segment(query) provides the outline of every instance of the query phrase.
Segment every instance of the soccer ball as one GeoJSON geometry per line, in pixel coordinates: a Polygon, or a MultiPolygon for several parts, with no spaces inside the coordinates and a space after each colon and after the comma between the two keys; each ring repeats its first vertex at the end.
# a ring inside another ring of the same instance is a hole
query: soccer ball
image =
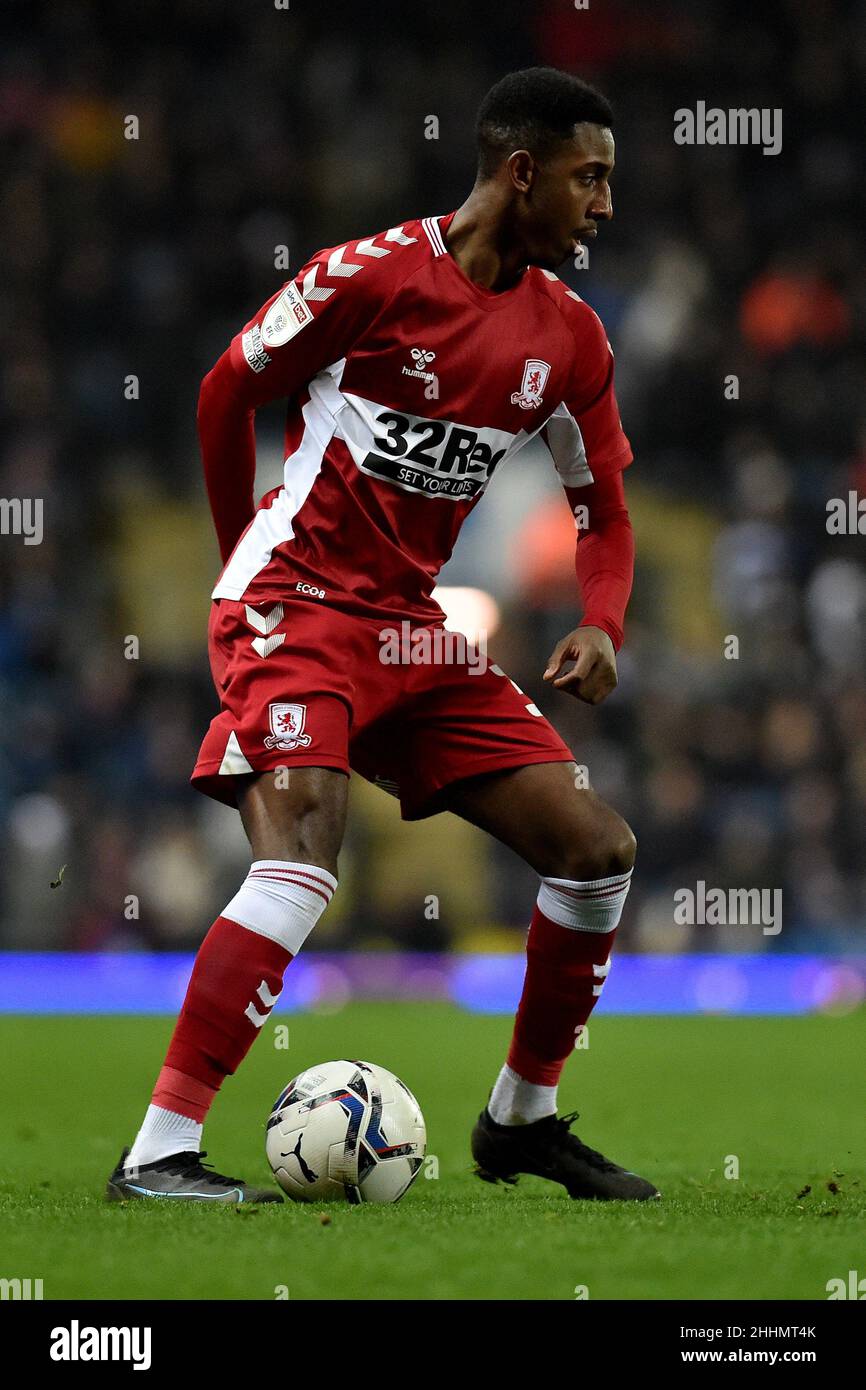
{"type": "Polygon", "coordinates": [[[278,1184],[294,1201],[346,1200],[354,1204],[396,1202],[403,1196],[421,1169],[426,1147],[426,1125],[416,1098],[399,1078],[383,1067],[363,1061],[336,1060],[310,1068],[291,1080],[276,1100],[267,1124],[266,1153],[278,1184]]]}

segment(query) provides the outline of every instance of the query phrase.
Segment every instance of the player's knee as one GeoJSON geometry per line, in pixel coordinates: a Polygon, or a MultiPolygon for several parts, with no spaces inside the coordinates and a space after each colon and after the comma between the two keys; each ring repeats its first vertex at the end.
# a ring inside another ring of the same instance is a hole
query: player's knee
{"type": "Polygon", "coordinates": [[[338,847],[332,835],[326,831],[322,833],[305,833],[301,829],[298,832],[273,841],[274,853],[263,854],[261,857],[312,865],[326,870],[336,878],[338,874],[338,847]]]}
{"type": "Polygon", "coordinates": [[[609,874],[622,874],[630,871],[635,863],[637,843],[634,833],[625,821],[620,819],[617,835],[612,841],[610,847],[610,863],[609,874]]]}
{"type": "Polygon", "coordinates": [[[324,869],[334,877],[338,877],[338,847],[333,837],[327,834],[309,834],[302,831],[295,831],[285,834],[274,833],[251,838],[251,854],[254,861],[265,860],[309,865],[324,869]]]}
{"type": "Polygon", "coordinates": [[[636,855],[636,840],[630,826],[620,817],[612,813],[591,834],[582,836],[568,847],[563,856],[563,862],[559,871],[551,876],[587,881],[628,873],[633,867],[636,855]]]}

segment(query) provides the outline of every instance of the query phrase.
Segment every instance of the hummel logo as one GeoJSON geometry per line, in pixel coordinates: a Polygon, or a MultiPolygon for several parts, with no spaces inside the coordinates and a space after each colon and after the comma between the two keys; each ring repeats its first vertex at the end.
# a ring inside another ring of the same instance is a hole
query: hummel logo
{"type": "Polygon", "coordinates": [[[401,225],[378,235],[387,245],[378,244],[375,237],[362,238],[355,243],[347,243],[331,251],[325,263],[322,256],[315,259],[300,282],[299,277],[287,284],[265,312],[261,325],[255,324],[242,335],[242,350],[248,365],[255,374],[264,371],[273,359],[268,350],[283,346],[314,319],[315,315],[309,304],[328,300],[341,282],[363,270],[364,266],[388,256],[395,246],[406,246],[416,242],[417,238],[406,236],[401,225]]]}
{"type": "Polygon", "coordinates": [[[606,979],[610,971],[611,963],[610,958],[604,965],[593,964],[593,972],[594,978],[602,982],[593,986],[592,994],[597,997],[601,994],[606,979]]]}
{"type": "Polygon", "coordinates": [[[411,368],[407,366],[403,366],[402,373],[412,377],[416,377],[429,382],[435,380],[435,374],[424,369],[435,359],[436,352],[415,347],[409,351],[415,365],[411,368]]]}
{"type": "Polygon", "coordinates": [[[249,605],[245,605],[246,619],[250,626],[263,634],[271,634],[252,639],[251,645],[261,658],[267,657],[285,641],[285,633],[279,634],[273,634],[273,629],[283,620],[284,612],[282,603],[278,602],[267,614],[260,613],[249,605]]]}
{"type": "MultiPolygon", "coordinates": [[[[324,278],[339,279],[353,276],[364,268],[365,261],[346,260],[350,242],[335,249],[329,257],[326,266],[320,261],[315,261],[304,278],[302,294],[305,301],[319,301],[328,299],[335,291],[335,287],[317,284],[317,277],[320,269],[324,278]]],[[[373,238],[365,238],[355,243],[353,255],[376,259],[390,254],[391,247],[378,246],[373,238]]],[[[389,229],[383,236],[383,241],[404,246],[415,242],[417,238],[407,237],[400,226],[389,229]]]]}
{"type": "Polygon", "coordinates": [[[261,1028],[267,1020],[268,1015],[279,996],[280,990],[275,994],[271,993],[266,981],[262,980],[256,991],[258,997],[267,1012],[259,1013],[252,1000],[248,1005],[245,1011],[245,1015],[257,1029],[261,1028]]]}

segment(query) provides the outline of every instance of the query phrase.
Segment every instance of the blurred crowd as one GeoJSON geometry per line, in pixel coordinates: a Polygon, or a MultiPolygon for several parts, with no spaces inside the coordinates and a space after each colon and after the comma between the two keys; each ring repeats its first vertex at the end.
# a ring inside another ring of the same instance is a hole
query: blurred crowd
{"type": "MultiPolygon", "coordinates": [[[[236,814],[188,788],[198,744],[216,708],[204,644],[210,592],[218,567],[194,431],[198,383],[232,336],[282,280],[274,251],[286,245],[292,272],[318,248],[459,205],[473,182],[473,119],[480,97],[504,71],[541,61],[593,80],[615,105],[614,219],[591,248],[589,266],[559,272],[601,314],[616,352],[619,405],[636,457],[625,478],[639,556],[616,693],[595,709],[544,688],[540,675],[553,644],[575,625],[574,529],[562,491],[542,462],[497,476],[441,578],[491,592],[501,613],[490,651],[566,736],[594,785],[633,825],[640,848],[621,941],[634,950],[856,949],[866,908],[866,567],[855,502],[866,495],[866,224],[863,128],[854,115],[866,76],[866,3],[784,0],[772,5],[605,0],[582,10],[568,0],[479,0],[471,6],[204,0],[6,2],[0,51],[0,267],[0,497],[43,499],[43,542],[0,534],[0,948],[194,947],[247,869],[247,847],[236,814]],[[709,886],[782,888],[784,931],[677,926],[672,893],[702,880],[709,886]],[[706,105],[782,109],[783,149],[675,144],[674,111],[706,105]],[[852,495],[845,528],[828,529],[828,502],[852,495]]],[[[534,898],[535,876],[512,855],[448,815],[404,826],[391,799],[354,777],[340,891],[315,936],[320,947],[519,948],[534,898]]],[[[282,410],[259,414],[259,492],[279,478],[282,410]]]]}

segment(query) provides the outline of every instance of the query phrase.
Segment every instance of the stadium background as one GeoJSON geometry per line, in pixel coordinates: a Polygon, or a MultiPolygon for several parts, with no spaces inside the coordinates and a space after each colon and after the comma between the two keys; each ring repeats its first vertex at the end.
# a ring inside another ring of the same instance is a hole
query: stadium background
{"type": "MultiPolygon", "coordinates": [[[[208,0],[4,5],[0,106],[4,167],[1,219],[0,496],[44,498],[43,544],[0,536],[0,820],[0,948],[12,951],[169,951],[193,949],[246,871],[247,847],[237,817],[187,786],[198,743],[216,709],[204,647],[209,594],[218,566],[194,431],[198,383],[239,327],[288,274],[274,269],[275,246],[288,245],[291,273],[317,248],[460,204],[473,182],[473,115],[484,90],[507,70],[540,62],[566,67],[599,84],[617,110],[614,220],[591,249],[589,269],[560,272],[602,315],[617,356],[618,402],[637,459],[625,475],[639,558],[616,694],[596,710],[545,689],[539,677],[552,646],[576,621],[572,518],[551,469],[500,474],[464,531],[442,582],[486,589],[501,608],[490,652],[542,707],[637,834],[639,860],[619,939],[628,952],[843,952],[859,948],[866,893],[866,581],[862,537],[827,534],[826,501],[866,489],[864,139],[851,114],[866,77],[866,6],[791,0],[764,9],[742,3],[609,0],[578,13],[569,0],[432,5],[271,4],[208,0]],[[672,112],[702,99],[709,105],[783,108],[783,151],[675,145],[672,112]],[[672,893],[701,879],[711,886],[783,888],[784,930],[676,926],[672,893]],[[139,116],[140,139],[123,138],[126,115],[139,116]],[[739,660],[724,659],[726,635],[739,636],[739,660]],[[124,399],[128,374],[139,377],[140,400],[124,399]],[[740,400],[724,398],[728,375],[739,376],[740,400]],[[140,639],[139,659],[124,656],[129,634],[140,639]],[[428,115],[439,119],[438,139],[424,138],[428,115]]],[[[306,949],[521,950],[536,879],[514,856],[448,815],[404,827],[390,798],[354,777],[338,897],[306,949]],[[439,920],[424,915],[427,895],[439,896],[439,920]]],[[[259,495],[280,471],[282,406],[258,415],[259,495]]]]}

